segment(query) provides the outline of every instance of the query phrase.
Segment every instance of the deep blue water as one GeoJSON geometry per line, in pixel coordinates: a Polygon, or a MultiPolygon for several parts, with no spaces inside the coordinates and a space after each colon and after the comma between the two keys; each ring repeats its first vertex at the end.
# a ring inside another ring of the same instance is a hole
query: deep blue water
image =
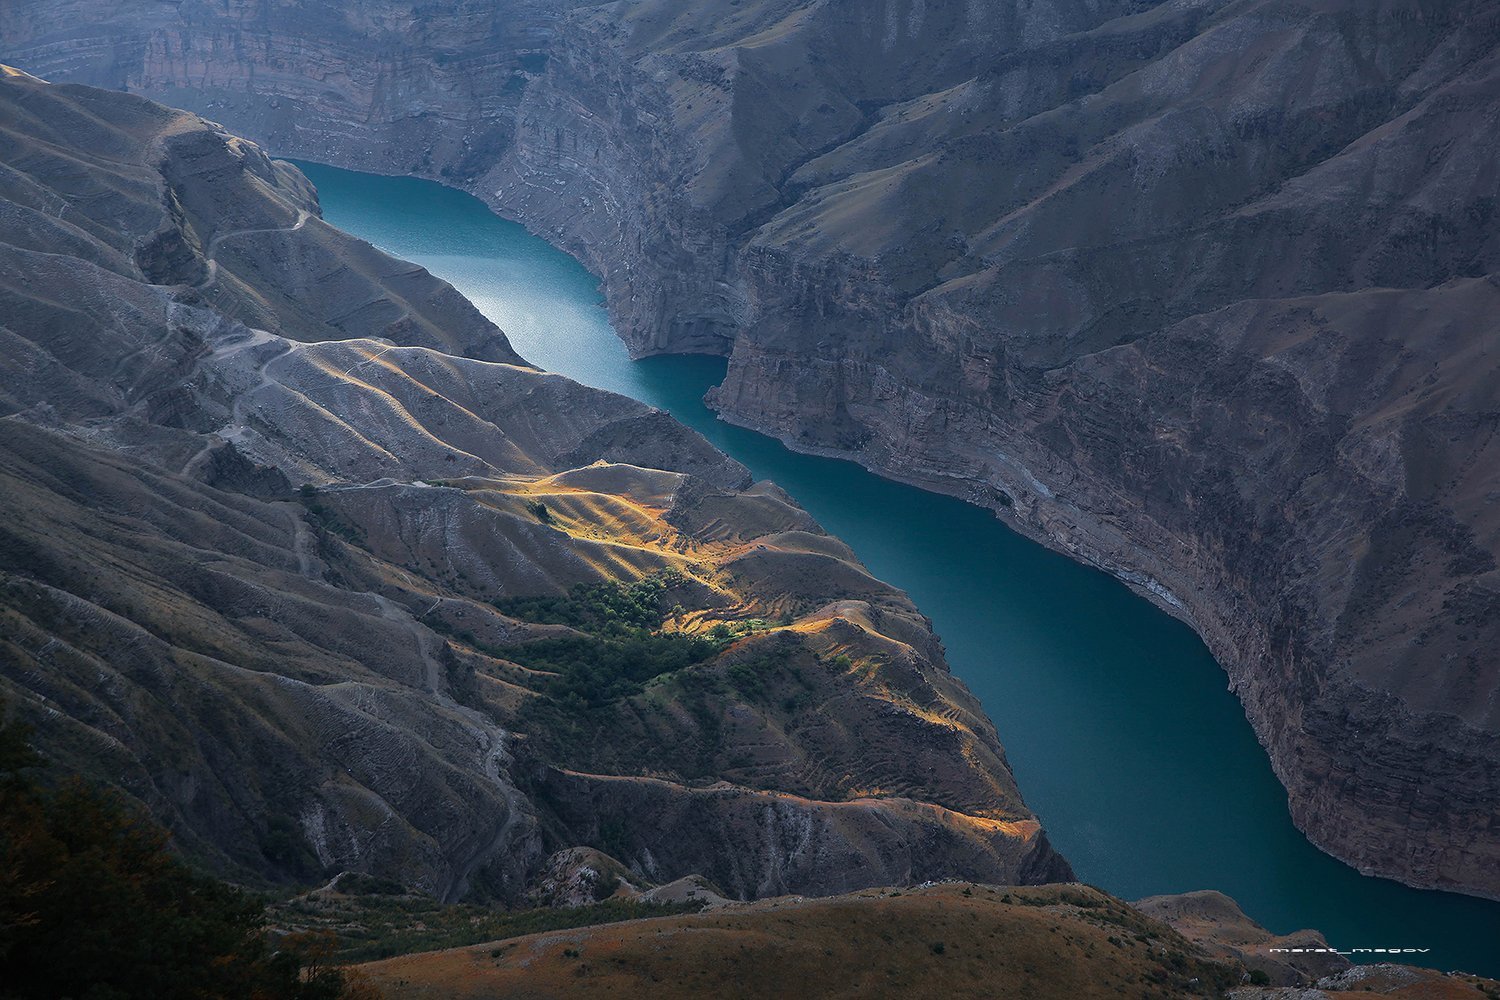
{"type": "Polygon", "coordinates": [[[1278,933],[1316,926],[1338,947],[1430,947],[1418,964],[1500,976],[1500,903],[1410,888],[1360,874],[1316,850],[1291,824],[1282,790],[1220,668],[1193,632],[1103,573],[1081,566],[1018,535],[981,509],[880,478],[849,462],[795,454],[771,438],[725,424],[703,405],[702,396],[724,373],[723,359],[667,356],[633,363],[610,328],[595,278],[579,263],[462,193],[413,178],[387,178],[300,163],[319,189],[326,220],[450,281],[505,331],[518,351],[534,364],[665,409],[753,470],[785,488],[829,530],[847,541],[876,575],[906,590],[935,624],[955,672],[974,690],[995,722],[1024,795],[1080,878],[1125,898],[1210,887],[1231,894],[1252,917],[1278,933]]]}

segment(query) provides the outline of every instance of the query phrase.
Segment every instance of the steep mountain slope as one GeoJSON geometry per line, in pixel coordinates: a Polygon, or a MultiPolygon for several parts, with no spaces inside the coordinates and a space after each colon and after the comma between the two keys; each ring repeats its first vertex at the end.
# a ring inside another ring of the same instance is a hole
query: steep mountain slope
{"type": "Polygon", "coordinates": [[[603,275],[615,323],[634,350],[728,353],[729,377],[712,398],[727,418],[992,507],[1023,531],[1116,573],[1197,628],[1228,673],[1309,837],[1354,866],[1416,883],[1500,896],[1500,660],[1500,520],[1495,516],[1497,173],[1490,148],[1500,107],[1500,11],[1484,0],[1044,0],[990,4],[903,0],[729,0],[598,4],[514,0],[419,6],[391,0],[345,12],[310,3],[235,9],[19,2],[0,12],[0,54],[39,72],[158,94],[225,118],[280,151],[368,169],[429,174],[469,188],[578,255],[603,275]]]}
{"type": "Polygon", "coordinates": [[[926,620],[789,500],[660,411],[525,366],[498,331],[448,285],[322,223],[313,191],[298,171],[204,120],[125,94],[45,83],[7,68],[0,77],[0,495],[0,686],[8,705],[34,723],[40,749],[67,768],[118,784],[166,823],[187,853],[237,879],[305,882],[347,869],[394,879],[441,898],[525,899],[556,852],[584,845],[606,851],[646,883],[700,872],[736,896],[821,891],[958,874],[1025,882],[1068,876],[1017,792],[991,723],[947,668],[926,620]]]}

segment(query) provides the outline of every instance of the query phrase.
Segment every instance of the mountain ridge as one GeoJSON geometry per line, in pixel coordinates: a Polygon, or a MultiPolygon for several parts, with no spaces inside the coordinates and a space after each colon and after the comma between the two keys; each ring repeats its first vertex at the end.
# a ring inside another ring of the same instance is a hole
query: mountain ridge
{"type": "Polygon", "coordinates": [[[392,880],[436,898],[522,902],[576,847],[600,848],[646,883],[704,874],[735,895],[839,891],[876,882],[971,872],[1016,882],[1069,876],[1018,793],[993,726],[945,664],[927,619],[786,497],[662,412],[527,366],[497,328],[445,283],[323,223],[305,177],[216,125],[140,98],[8,72],[0,77],[0,210],[13,224],[0,244],[0,495],[0,685],[46,755],[67,770],[118,786],[167,826],[181,851],[218,874],[254,884],[306,884],[346,870],[392,880]]]}
{"type": "Polygon", "coordinates": [[[635,353],[710,351],[730,357],[728,379],[711,397],[724,418],[992,508],[1022,532],[1115,574],[1198,630],[1225,669],[1289,796],[1294,821],[1317,845],[1368,873],[1493,897],[1500,891],[1500,850],[1488,805],[1500,794],[1500,721],[1495,717],[1498,529],[1485,470],[1493,467],[1494,332],[1482,322],[1495,272],[1495,175],[1483,145],[1494,119],[1500,19],[1491,4],[1429,0],[1254,0],[946,5],[918,2],[631,4],[476,3],[424,14],[391,0],[357,22],[299,8],[238,15],[111,9],[108,45],[36,4],[17,5],[0,28],[4,54],[40,69],[198,104],[287,153],[361,169],[427,175],[470,189],[601,273],[615,326],[635,353]],[[385,42],[411,30],[405,62],[383,56],[385,42]],[[256,75],[276,55],[274,79],[256,75]]]}

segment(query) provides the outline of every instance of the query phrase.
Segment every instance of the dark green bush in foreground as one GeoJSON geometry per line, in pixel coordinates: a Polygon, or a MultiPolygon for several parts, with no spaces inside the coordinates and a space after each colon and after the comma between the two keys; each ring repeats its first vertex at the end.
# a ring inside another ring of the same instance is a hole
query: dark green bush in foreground
{"type": "Polygon", "coordinates": [[[370,987],[352,984],[341,970],[322,965],[335,947],[330,935],[294,936],[273,947],[265,933],[262,903],[230,886],[191,871],[166,850],[166,833],[128,811],[117,796],[73,781],[56,790],[44,789],[35,776],[40,762],[27,746],[25,730],[15,725],[0,726],[0,999],[69,998],[76,1000],[333,1000],[375,996],[370,987]]]}
{"type": "Polygon", "coordinates": [[[573,907],[548,907],[514,912],[467,905],[448,905],[420,897],[405,896],[383,899],[369,897],[340,903],[324,914],[299,913],[284,905],[284,917],[290,920],[327,919],[341,926],[339,961],[352,962],[372,961],[403,954],[503,941],[530,934],[612,923],[622,921],[697,912],[705,905],[699,901],[679,903],[650,903],[632,899],[608,899],[589,905],[573,907]]]}

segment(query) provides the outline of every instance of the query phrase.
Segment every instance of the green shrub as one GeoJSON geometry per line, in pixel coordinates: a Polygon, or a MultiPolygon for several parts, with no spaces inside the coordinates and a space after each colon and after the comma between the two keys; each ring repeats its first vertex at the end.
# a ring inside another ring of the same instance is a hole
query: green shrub
{"type": "Polygon", "coordinates": [[[666,571],[626,585],[613,581],[575,585],[566,597],[550,596],[529,596],[501,598],[493,602],[495,607],[507,616],[535,623],[567,625],[577,629],[604,635],[617,635],[660,628],[669,610],[667,598],[671,589],[682,583],[685,578],[673,571],[666,571]]]}
{"type": "Polygon", "coordinates": [[[764,673],[768,664],[762,660],[736,662],[729,667],[726,673],[731,684],[743,695],[752,702],[761,700],[767,694],[764,673]]]}
{"type": "Polygon", "coordinates": [[[593,709],[640,692],[646,682],[658,676],[678,671],[712,657],[718,648],[709,641],[679,633],[632,633],[617,637],[573,636],[537,640],[505,649],[505,656],[523,666],[556,674],[545,683],[544,692],[563,702],[593,709]]]}

